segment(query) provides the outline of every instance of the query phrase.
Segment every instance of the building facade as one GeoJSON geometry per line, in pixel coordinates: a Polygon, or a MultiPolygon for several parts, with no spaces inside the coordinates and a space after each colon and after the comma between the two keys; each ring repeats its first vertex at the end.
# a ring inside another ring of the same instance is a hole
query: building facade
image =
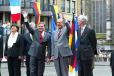
{"type": "MultiPolygon", "coordinates": [[[[32,20],[34,23],[35,19],[33,12],[32,5],[33,2],[38,1],[41,3],[41,21],[44,21],[46,24],[46,28],[51,28],[49,27],[51,23],[51,8],[50,6],[54,4],[58,5],[59,9],[59,12],[63,12],[64,15],[66,19],[70,19],[71,20],[73,15],[72,12],[75,12],[76,15],[81,13],[80,12],[80,11],[78,7],[79,7],[79,2],[77,2],[81,0],[21,0],[21,6],[22,10],[27,10],[29,13],[29,19],[30,23],[32,20]],[[78,8],[78,12],[77,10],[78,8]]],[[[10,6],[9,1],[10,0],[0,0],[0,24],[2,24],[6,22],[6,21],[11,22],[12,22],[11,20],[10,13],[11,15],[10,11],[9,4],[10,6]]],[[[23,23],[23,19],[21,17],[21,23],[23,23]]]]}
{"type": "Polygon", "coordinates": [[[82,0],[82,6],[81,4],[82,8],[82,14],[83,14],[87,15],[89,20],[88,21],[89,24],[95,29],[96,33],[106,33],[106,0],[82,0]]]}
{"type": "Polygon", "coordinates": [[[112,39],[114,42],[114,0],[111,0],[111,8],[112,12],[111,10],[111,16],[112,28],[112,39]]]}
{"type": "Polygon", "coordinates": [[[113,35],[114,29],[114,25],[113,27],[114,23],[114,19],[113,17],[114,13],[113,8],[114,10],[114,0],[81,0],[81,13],[87,15],[88,17],[88,22],[90,25],[90,26],[94,28],[96,32],[98,44],[98,49],[101,49],[109,51],[114,50],[114,33],[113,35]]]}

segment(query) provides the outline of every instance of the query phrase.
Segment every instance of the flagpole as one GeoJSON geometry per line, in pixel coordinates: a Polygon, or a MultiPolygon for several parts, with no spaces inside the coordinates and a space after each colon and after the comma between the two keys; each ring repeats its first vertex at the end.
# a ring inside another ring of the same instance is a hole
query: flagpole
{"type": "MultiPolygon", "coordinates": [[[[35,19],[34,8],[33,10],[34,6],[34,2],[32,2],[32,5],[33,15],[35,19]]],[[[36,18],[35,21],[35,28],[37,27],[36,23],[37,25],[36,20],[36,18]]],[[[39,2],[39,0],[36,1],[39,2]]]]}
{"type": "Polygon", "coordinates": [[[74,22],[74,18],[75,10],[72,11],[73,16],[73,20],[74,22]]]}
{"type": "MultiPolygon", "coordinates": [[[[21,16],[21,12],[23,11],[20,11],[20,20],[16,21],[18,22],[18,25],[20,29],[20,34],[24,33],[22,31],[23,26],[21,24],[21,18],[22,20],[21,16]]],[[[20,7],[21,9],[21,6],[20,7]]]]}
{"type": "MultiPolygon", "coordinates": [[[[24,32],[23,30],[23,33],[22,33],[22,29],[23,27],[21,23],[22,19],[21,17],[22,9],[20,12],[20,23],[21,29],[21,33],[22,35],[24,32]]],[[[20,3],[20,9],[21,7],[21,2],[20,3]]],[[[20,1],[21,1],[21,0],[20,0],[20,1]]]]}
{"type": "Polygon", "coordinates": [[[20,30],[20,32],[19,30],[20,34],[22,34],[22,30],[21,19],[21,0],[20,1],[20,20],[17,21],[17,25],[19,26],[20,30]]]}

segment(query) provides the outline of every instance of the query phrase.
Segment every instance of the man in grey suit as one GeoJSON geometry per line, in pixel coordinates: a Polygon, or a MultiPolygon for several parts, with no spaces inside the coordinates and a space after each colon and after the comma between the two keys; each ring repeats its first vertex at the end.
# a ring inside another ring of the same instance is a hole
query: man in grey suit
{"type": "Polygon", "coordinates": [[[58,76],[68,76],[68,64],[69,64],[68,60],[69,58],[72,54],[72,52],[70,48],[69,49],[68,40],[68,34],[70,27],[68,23],[63,24],[65,23],[63,23],[63,19],[61,18],[57,20],[57,23],[58,27],[54,33],[54,46],[52,52],[52,58],[54,61],[56,71],[57,75],[58,76]]]}
{"type": "Polygon", "coordinates": [[[28,13],[24,12],[23,13],[25,24],[27,28],[32,35],[33,40],[31,46],[30,46],[28,54],[30,55],[30,76],[43,76],[45,65],[45,60],[46,48],[47,46],[48,56],[49,58],[50,54],[49,56],[51,49],[50,47],[51,43],[50,45],[51,41],[51,38],[49,33],[45,32],[45,23],[44,22],[40,22],[38,28],[39,29],[34,30],[30,27],[28,22],[27,19],[27,14],[28,13]]]}
{"type": "Polygon", "coordinates": [[[78,31],[79,42],[78,51],[77,50],[78,54],[78,59],[77,57],[78,60],[79,70],[78,73],[79,71],[79,76],[92,76],[93,74],[93,65],[94,55],[97,54],[97,49],[96,48],[97,42],[95,32],[93,29],[88,27],[87,24],[87,17],[83,15],[80,15],[78,18],[78,23],[80,27],[80,29],[78,31]]]}

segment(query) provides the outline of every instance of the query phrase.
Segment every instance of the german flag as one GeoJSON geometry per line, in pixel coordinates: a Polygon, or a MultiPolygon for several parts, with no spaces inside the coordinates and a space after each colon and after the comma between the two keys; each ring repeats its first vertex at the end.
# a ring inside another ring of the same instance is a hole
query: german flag
{"type": "Polygon", "coordinates": [[[71,60],[72,62],[69,66],[69,76],[78,76],[78,68],[77,55],[75,54],[77,54],[75,49],[78,47],[78,37],[77,33],[78,29],[78,19],[73,17],[75,16],[73,15],[72,25],[70,31],[69,41],[69,45],[73,53],[73,55],[71,60]]]}
{"type": "Polygon", "coordinates": [[[75,41],[74,43],[75,39],[75,26],[74,22],[74,18],[73,16],[72,24],[70,30],[69,41],[69,45],[72,50],[75,50],[75,41]]]}

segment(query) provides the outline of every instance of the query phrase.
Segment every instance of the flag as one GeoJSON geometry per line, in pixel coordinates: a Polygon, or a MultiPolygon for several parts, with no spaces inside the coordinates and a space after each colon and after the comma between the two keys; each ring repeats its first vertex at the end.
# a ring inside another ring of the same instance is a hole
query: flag
{"type": "Polygon", "coordinates": [[[69,65],[69,76],[78,76],[78,66],[77,62],[78,64],[76,57],[76,55],[72,56],[74,57],[73,60],[73,64],[71,65],[69,65]]]}
{"type": "Polygon", "coordinates": [[[58,19],[59,15],[58,10],[58,6],[56,5],[54,5],[55,14],[56,16],[56,21],[58,19]]]}
{"type": "Polygon", "coordinates": [[[72,24],[70,30],[69,41],[69,45],[72,50],[75,50],[74,44],[76,43],[73,42],[74,36],[73,38],[74,34],[75,26],[74,25],[74,21],[73,19],[72,24]],[[73,48],[72,49],[72,47],[73,47],[73,48]]]}
{"type": "Polygon", "coordinates": [[[33,6],[33,10],[35,15],[35,20],[37,27],[40,21],[40,16],[41,12],[40,7],[40,2],[34,2],[33,6]]]}
{"type": "Polygon", "coordinates": [[[69,76],[78,76],[78,64],[77,59],[76,50],[75,50],[78,46],[78,38],[77,34],[78,28],[78,20],[76,17],[75,20],[73,15],[72,25],[70,30],[69,41],[69,45],[73,53],[72,59],[71,60],[72,62],[69,66],[69,76]]]}
{"type": "MultiPolygon", "coordinates": [[[[77,49],[79,45],[78,32],[79,27],[78,22],[78,17],[76,17],[74,21],[75,25],[75,50],[76,48],[77,49]]],[[[74,56],[75,60],[74,58],[75,64],[75,72],[76,72],[75,76],[78,76],[78,66],[77,55],[78,55],[76,49],[75,52],[74,54],[76,54],[74,56]]]]}
{"type": "Polygon", "coordinates": [[[53,33],[56,29],[56,25],[54,20],[52,16],[51,28],[53,33]]]}
{"type": "Polygon", "coordinates": [[[51,43],[52,53],[54,49],[54,33],[56,29],[56,25],[53,17],[52,15],[51,26],[51,43]]]}
{"type": "Polygon", "coordinates": [[[20,20],[21,16],[21,0],[10,0],[10,6],[11,14],[12,22],[16,22],[16,21],[20,20]]]}
{"type": "Polygon", "coordinates": [[[58,10],[58,6],[57,5],[53,5],[52,4],[51,9],[55,23],[56,23],[58,18],[60,18],[58,10]]]}
{"type": "Polygon", "coordinates": [[[79,43],[78,36],[78,31],[79,27],[78,22],[78,17],[76,17],[74,21],[75,25],[75,48],[78,48],[79,43]]]}

